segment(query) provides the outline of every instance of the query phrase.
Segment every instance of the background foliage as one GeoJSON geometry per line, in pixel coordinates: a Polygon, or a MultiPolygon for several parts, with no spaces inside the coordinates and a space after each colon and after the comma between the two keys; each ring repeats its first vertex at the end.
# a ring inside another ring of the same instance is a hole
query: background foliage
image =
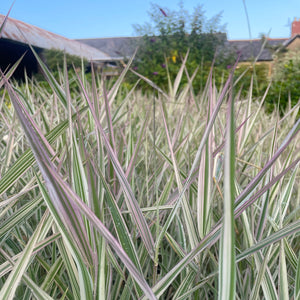
{"type": "Polygon", "coordinates": [[[280,55],[275,59],[272,75],[272,84],[268,95],[266,100],[266,104],[269,110],[273,110],[275,106],[279,105],[281,113],[285,110],[296,105],[299,101],[300,97],[300,60],[299,51],[290,50],[286,53],[280,55]]]}
{"type": "MultiPolygon", "coordinates": [[[[225,26],[221,24],[221,13],[209,19],[206,18],[202,6],[196,6],[192,14],[185,10],[181,2],[178,10],[170,10],[166,8],[162,8],[158,5],[153,4],[150,13],[149,11],[150,22],[142,25],[135,25],[135,30],[138,35],[143,37],[140,42],[139,49],[133,67],[135,70],[149,78],[161,87],[166,89],[168,85],[167,73],[173,81],[177,73],[186,54],[189,49],[189,56],[186,65],[191,75],[198,67],[201,70],[197,73],[194,87],[197,91],[205,85],[205,81],[213,60],[214,66],[221,68],[215,72],[222,75],[216,77],[220,80],[227,65],[232,64],[234,60],[232,53],[225,52],[223,47],[226,40],[225,26]]],[[[183,76],[181,84],[186,84],[188,80],[187,76],[183,76]]]]}

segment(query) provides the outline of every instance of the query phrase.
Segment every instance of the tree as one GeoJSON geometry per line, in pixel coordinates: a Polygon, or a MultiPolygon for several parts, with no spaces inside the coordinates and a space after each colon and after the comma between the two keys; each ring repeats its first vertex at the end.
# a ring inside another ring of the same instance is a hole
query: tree
{"type": "MultiPolygon", "coordinates": [[[[222,50],[226,40],[225,26],[221,24],[221,13],[210,19],[206,19],[202,6],[195,7],[192,14],[185,10],[181,1],[179,5],[179,10],[171,10],[163,8],[156,4],[152,4],[151,9],[149,13],[150,21],[142,25],[134,25],[135,31],[137,35],[142,36],[139,43],[139,49],[134,63],[134,67],[138,72],[154,81],[156,83],[163,87],[167,87],[167,77],[166,66],[168,69],[171,79],[174,79],[180,67],[182,59],[189,49],[190,50],[187,64],[189,72],[193,72],[198,66],[202,66],[201,71],[207,73],[213,60],[215,60],[215,65],[226,65],[232,63],[232,56],[222,50]]],[[[198,79],[203,76],[199,72],[198,79]]]]}

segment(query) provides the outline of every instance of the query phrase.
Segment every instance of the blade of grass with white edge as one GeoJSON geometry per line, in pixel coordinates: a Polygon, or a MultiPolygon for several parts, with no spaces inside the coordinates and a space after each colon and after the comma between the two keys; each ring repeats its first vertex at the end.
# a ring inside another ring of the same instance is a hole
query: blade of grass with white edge
{"type": "Polygon", "coordinates": [[[121,244],[123,248],[128,255],[141,273],[143,273],[142,272],[139,260],[132,240],[125,221],[119,208],[116,204],[116,201],[108,186],[104,176],[100,170],[99,173],[102,183],[103,184],[106,191],[106,199],[109,210],[114,222],[117,233],[121,244]]]}
{"type": "Polygon", "coordinates": [[[170,97],[171,97],[170,101],[175,101],[175,98],[180,84],[185,67],[189,53],[189,49],[186,54],[179,70],[177,74],[175,79],[173,88],[172,88],[170,97]]]}
{"type": "MultiPolygon", "coordinates": [[[[39,166],[43,166],[47,165],[53,168],[55,168],[47,152],[54,153],[53,149],[48,143],[45,138],[28,113],[26,109],[14,91],[8,83],[6,83],[6,89],[7,89],[16,112],[28,140],[37,162],[38,162],[39,166]],[[46,143],[42,142],[46,141],[46,143]]],[[[84,226],[83,220],[76,207],[72,205],[68,199],[64,197],[64,192],[55,187],[55,182],[54,185],[48,186],[50,195],[57,201],[52,201],[55,207],[60,213],[65,223],[70,223],[73,225],[68,227],[70,229],[83,257],[87,263],[93,264],[92,259],[93,257],[91,249],[87,239],[87,235],[84,226]]],[[[46,168],[40,168],[42,174],[46,181],[50,178],[46,168]]]]}
{"type": "MultiPolygon", "coordinates": [[[[198,191],[204,191],[197,193],[197,219],[198,231],[201,238],[202,238],[209,232],[211,225],[211,213],[212,178],[212,167],[213,161],[212,152],[213,130],[208,138],[205,149],[202,154],[200,162],[199,172],[198,179],[198,191]]],[[[208,122],[213,109],[213,98],[212,83],[210,80],[209,85],[209,107],[207,111],[207,124],[208,122]]]]}
{"type": "Polygon", "coordinates": [[[300,252],[298,255],[298,259],[296,273],[295,281],[294,286],[294,298],[295,300],[299,300],[300,298],[300,252]]]}
{"type": "MultiPolygon", "coordinates": [[[[199,239],[196,233],[196,229],[193,220],[189,204],[184,194],[183,193],[182,200],[183,204],[182,205],[184,216],[186,223],[186,227],[188,232],[189,240],[192,249],[199,243],[199,239]]],[[[180,173],[178,168],[171,141],[169,133],[169,131],[166,119],[166,110],[161,100],[160,102],[160,106],[165,130],[170,153],[171,154],[172,164],[174,169],[176,181],[180,193],[183,187],[182,184],[180,177],[180,173]]],[[[156,243],[157,251],[160,246],[161,240],[157,240],[156,243]]],[[[159,235],[160,238],[163,238],[163,235],[159,235]]]]}
{"type": "Polygon", "coordinates": [[[62,218],[60,217],[59,212],[57,212],[53,204],[53,198],[50,197],[45,187],[37,176],[37,181],[39,185],[40,190],[49,209],[56,224],[60,233],[63,238],[62,242],[64,249],[60,249],[59,241],[57,246],[60,251],[62,257],[68,257],[64,260],[64,264],[68,272],[68,275],[70,279],[70,284],[72,285],[74,294],[80,295],[80,298],[85,299],[91,300],[92,291],[90,274],[88,272],[81,255],[76,244],[73,240],[72,236],[67,229],[62,218]],[[78,270],[75,274],[74,270],[75,266],[70,265],[75,263],[67,256],[72,256],[76,263],[78,270]],[[80,288],[80,291],[77,291],[78,284],[80,288]]]}
{"type": "Polygon", "coordinates": [[[279,286],[279,299],[284,300],[289,300],[289,291],[288,276],[286,262],[286,256],[284,246],[284,240],[281,240],[280,242],[279,261],[279,277],[280,281],[279,286]]]}
{"type": "Polygon", "coordinates": [[[103,224],[95,215],[93,211],[87,206],[83,202],[63,180],[60,176],[56,171],[48,167],[48,170],[51,174],[54,181],[65,191],[68,196],[70,201],[72,201],[74,206],[78,207],[81,212],[93,225],[98,232],[103,236],[120,258],[132,276],[136,281],[149,299],[156,299],[151,289],[145,280],[142,274],[140,273],[122,247],[103,224]]]}
{"type": "MultiPolygon", "coordinates": [[[[201,241],[198,246],[189,253],[173,268],[153,287],[153,290],[157,296],[163,295],[163,293],[183,269],[188,264],[200,253],[208,247],[213,244],[219,239],[220,235],[221,223],[219,222],[201,241]]],[[[256,244],[256,246],[251,247],[251,250],[247,249],[243,254],[245,256],[250,255],[254,249],[256,249],[254,252],[270,244],[279,240],[284,237],[294,233],[300,231],[300,222],[296,222],[289,226],[288,226],[277,232],[269,239],[268,238],[256,244]]],[[[252,197],[253,201],[246,204],[237,212],[239,210],[237,208],[235,212],[235,217],[237,217],[258,198],[265,192],[281,178],[291,169],[295,167],[299,161],[299,158],[288,167],[278,175],[270,181],[270,183],[260,191],[259,191],[252,197]]],[[[295,135],[299,129],[300,119],[299,120],[288,134],[288,138],[286,138],[279,148],[280,148],[281,152],[288,146],[287,139],[290,143],[295,136],[295,135]]],[[[251,191],[256,185],[252,186],[253,182],[259,182],[259,178],[256,178],[261,176],[260,171],[253,180],[249,184],[246,189],[251,187],[251,191]]],[[[243,259],[242,255],[237,255],[237,261],[243,259]]],[[[269,167],[272,165],[271,163],[269,167]]]]}
{"type": "MultiPolygon", "coordinates": [[[[48,205],[52,205],[52,209],[55,213],[56,221],[60,222],[61,226],[66,226],[72,232],[78,236],[69,237],[69,241],[76,241],[76,244],[87,249],[81,249],[80,253],[86,253],[88,247],[83,245],[83,239],[86,239],[86,234],[83,227],[78,228],[81,218],[79,211],[87,218],[112,247],[124,264],[128,269],[145,294],[150,299],[156,299],[151,289],[144,278],[142,274],[138,271],[133,263],[121,246],[90,208],[85,204],[83,202],[63,180],[57,172],[53,164],[48,156],[43,144],[41,143],[41,139],[37,135],[37,131],[34,130],[32,120],[29,122],[27,113],[16,95],[7,82],[6,83],[6,87],[10,93],[11,99],[14,105],[16,112],[21,123],[34,154],[39,167],[45,180],[46,185],[51,195],[51,201],[48,202],[48,205]],[[72,220],[68,219],[71,212],[74,215],[72,220]],[[68,215],[66,215],[66,206],[73,211],[68,211],[68,215]],[[63,218],[64,222],[61,222],[61,215],[63,218]],[[79,234],[84,236],[80,237],[79,234]]],[[[83,299],[89,299],[93,293],[91,291],[89,295],[87,292],[83,295],[83,299]]],[[[84,280],[88,281],[87,276],[84,276],[84,280]]],[[[41,189],[42,187],[41,183],[39,183],[41,189]]],[[[78,259],[81,256],[77,255],[78,259]]],[[[44,196],[46,192],[44,189],[44,196]]]]}
{"type": "Polygon", "coordinates": [[[34,248],[37,242],[40,237],[40,233],[43,226],[48,215],[48,212],[46,212],[38,225],[24,249],[22,255],[16,263],[7,279],[6,280],[0,291],[0,300],[9,300],[13,299],[16,290],[21,280],[23,275],[26,271],[27,267],[30,262],[34,248]]]}
{"type": "Polygon", "coordinates": [[[300,220],[292,223],[275,232],[268,236],[264,239],[258,242],[241,253],[237,255],[236,259],[236,263],[242,260],[263,248],[275,243],[286,237],[294,234],[300,231],[300,220]]]}
{"type": "MultiPolygon", "coordinates": [[[[160,232],[160,236],[156,239],[161,241],[165,233],[168,229],[172,221],[176,214],[179,207],[180,207],[183,195],[186,191],[190,184],[193,175],[199,163],[201,157],[202,151],[205,146],[209,136],[211,130],[213,126],[218,113],[228,91],[231,81],[233,77],[233,70],[229,76],[226,83],[223,88],[223,89],[215,106],[210,119],[208,123],[204,132],[193,163],[183,187],[177,198],[174,206],[163,226],[160,232]]],[[[236,69],[237,61],[236,63],[232,70],[236,69]]]]}
{"type": "Polygon", "coordinates": [[[79,81],[84,93],[84,95],[88,103],[94,119],[96,125],[103,139],[106,149],[114,167],[117,176],[120,182],[122,188],[125,194],[125,198],[126,204],[128,208],[131,212],[131,216],[133,220],[137,227],[142,239],[149,254],[152,259],[154,258],[154,243],[153,238],[148,225],[144,216],[135,197],[133,192],[120,163],[116,154],[113,149],[99,120],[96,114],[93,106],[81,82],[80,78],[78,78],[79,81]]]}
{"type": "MultiPolygon", "coordinates": [[[[10,67],[10,68],[5,74],[6,79],[9,79],[13,74],[23,59],[26,53],[24,54],[15,62],[13,66],[10,67]]],[[[4,84],[5,80],[3,79],[1,79],[0,84],[0,89],[4,84]]]]}
{"type": "Polygon", "coordinates": [[[266,272],[267,266],[272,248],[270,246],[265,256],[263,257],[262,253],[259,253],[259,256],[256,257],[256,264],[258,267],[258,261],[259,263],[259,268],[255,267],[258,269],[259,269],[257,276],[256,276],[254,284],[252,285],[252,289],[249,300],[258,300],[259,298],[260,285],[261,286],[264,288],[265,281],[264,283],[264,276],[268,276],[268,272],[266,272]]]}
{"type": "MultiPolygon", "coordinates": [[[[27,286],[32,292],[37,299],[50,300],[55,300],[51,297],[40,287],[25,273],[24,273],[22,277],[22,279],[26,284],[27,286]]],[[[15,265],[15,264],[12,258],[7,255],[8,254],[4,252],[3,249],[0,249],[0,252],[6,260],[8,262],[13,266],[15,265]]]]}
{"type": "MultiPolygon", "coordinates": [[[[289,298],[289,292],[288,275],[286,263],[285,243],[284,239],[280,241],[279,256],[279,295],[280,299],[284,300],[288,300],[289,298]]],[[[279,221],[279,228],[283,228],[283,220],[285,215],[284,211],[285,207],[283,206],[288,206],[291,195],[291,192],[294,182],[297,167],[292,174],[295,175],[290,178],[288,185],[287,183],[287,185],[283,194],[282,199],[283,200],[278,203],[282,203],[279,209],[279,215],[278,213],[279,221]]]]}
{"type": "Polygon", "coordinates": [[[110,106],[112,102],[113,102],[116,96],[120,86],[131,65],[133,61],[137,51],[137,48],[134,53],[131,57],[129,61],[125,66],[124,70],[122,72],[118,77],[112,88],[110,90],[107,96],[109,103],[110,106]]]}
{"type": "Polygon", "coordinates": [[[265,165],[259,172],[250,182],[247,186],[237,197],[235,201],[235,205],[237,209],[238,208],[243,205],[243,200],[249,196],[263,177],[274,163],[275,161],[287,147],[296,136],[300,129],[300,117],[299,119],[294,125],[287,135],[284,140],[278,148],[275,153],[269,160],[265,165]]]}
{"type": "MultiPolygon", "coordinates": [[[[32,165],[34,163],[35,159],[31,149],[28,149],[18,158],[5,174],[3,174],[0,180],[0,196],[14,184],[32,165]]],[[[67,129],[69,122],[65,121],[59,124],[55,127],[48,133],[46,135],[48,142],[51,143],[67,129]]],[[[78,112],[80,113],[86,112],[87,107],[85,107],[78,112]]],[[[77,113],[72,115],[72,121],[77,117],[77,113]]],[[[1,198],[0,201],[1,203],[1,198]]]]}
{"type": "MultiPolygon", "coordinates": [[[[256,268],[259,271],[252,289],[251,298],[250,300],[256,299],[256,295],[260,290],[260,286],[262,287],[264,298],[271,300],[277,298],[277,294],[274,282],[269,269],[268,264],[270,256],[271,247],[270,246],[267,254],[260,251],[254,253],[254,260],[256,268]]],[[[243,229],[245,237],[247,240],[247,247],[254,245],[253,233],[250,224],[248,216],[245,210],[242,214],[241,219],[243,223],[243,229]]]]}
{"type": "MultiPolygon", "coordinates": [[[[67,96],[66,96],[65,92],[57,82],[56,80],[45,64],[41,59],[34,49],[29,42],[28,44],[31,50],[39,64],[44,75],[47,81],[52,89],[58,97],[61,102],[66,109],[68,106],[67,96]]],[[[75,110],[73,106],[72,108],[75,113],[75,110]]],[[[19,29],[21,33],[22,35],[22,31],[19,29]]]]}
{"type": "Polygon", "coordinates": [[[224,155],[224,213],[221,235],[219,257],[219,274],[218,297],[219,300],[235,299],[236,283],[235,247],[234,214],[235,184],[235,142],[234,135],[235,137],[234,118],[234,102],[231,92],[228,104],[227,122],[225,148],[224,155]]]}
{"type": "Polygon", "coordinates": [[[24,222],[24,219],[27,219],[39,209],[42,201],[41,197],[34,199],[26,204],[22,206],[17,210],[15,210],[13,215],[9,217],[3,218],[3,221],[1,221],[0,230],[0,240],[1,242],[6,238],[7,234],[14,230],[15,230],[16,226],[24,222]]]}

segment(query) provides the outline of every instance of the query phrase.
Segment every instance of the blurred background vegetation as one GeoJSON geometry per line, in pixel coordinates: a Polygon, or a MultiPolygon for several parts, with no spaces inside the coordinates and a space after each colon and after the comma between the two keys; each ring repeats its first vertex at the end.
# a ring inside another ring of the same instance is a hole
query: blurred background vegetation
{"type": "MultiPolygon", "coordinates": [[[[136,35],[142,37],[138,43],[138,50],[131,68],[132,72],[127,74],[123,84],[124,88],[128,90],[134,86],[138,77],[135,72],[139,73],[149,79],[162,89],[166,91],[169,85],[169,78],[173,83],[185,57],[188,51],[189,52],[183,76],[180,85],[180,89],[187,85],[194,72],[193,89],[194,93],[198,94],[203,92],[210,71],[213,66],[213,81],[219,87],[228,76],[232,66],[238,58],[239,54],[225,46],[227,40],[225,26],[221,22],[222,14],[218,14],[210,19],[206,18],[202,6],[195,7],[192,13],[185,10],[181,1],[177,10],[162,9],[159,5],[153,3],[149,13],[150,21],[144,24],[134,24],[136,35]]],[[[270,88],[265,100],[265,106],[268,112],[274,111],[274,107],[279,106],[281,112],[297,104],[300,97],[300,64],[299,53],[295,51],[275,51],[271,75],[267,64],[251,62],[244,64],[239,64],[235,71],[234,81],[236,82],[235,91],[246,97],[250,89],[251,81],[253,80],[252,96],[255,98],[263,95],[271,82],[270,88]]],[[[58,70],[63,68],[64,52],[52,49],[43,51],[43,58],[51,72],[57,78],[59,74],[58,70]]],[[[66,54],[67,68],[71,74],[77,69],[84,69],[87,73],[91,71],[88,61],[66,54]]],[[[145,92],[151,91],[151,86],[144,81],[140,81],[139,86],[145,92]]],[[[38,80],[43,80],[42,76],[38,75],[38,80]]],[[[113,83],[117,77],[110,79],[113,83]]],[[[105,68],[100,71],[105,73],[105,68]]],[[[123,64],[119,64],[120,70],[123,64]]],[[[262,39],[267,38],[262,35],[262,39]]],[[[265,47],[269,47],[267,42],[265,47]]]]}

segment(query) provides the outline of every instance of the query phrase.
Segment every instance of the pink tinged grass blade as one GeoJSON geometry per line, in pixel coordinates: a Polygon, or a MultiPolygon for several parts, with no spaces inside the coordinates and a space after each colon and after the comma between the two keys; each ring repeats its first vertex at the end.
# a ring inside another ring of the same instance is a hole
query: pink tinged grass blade
{"type": "Polygon", "coordinates": [[[73,205],[78,208],[81,212],[91,223],[95,228],[106,240],[110,244],[112,248],[117,254],[128,269],[133,277],[137,282],[146,295],[151,299],[156,299],[151,289],[146,282],[143,276],[137,269],[131,260],[122,247],[103,224],[97,217],[91,209],[85,204],[82,201],[73,191],[70,186],[65,183],[57,172],[50,167],[46,166],[51,174],[54,182],[54,179],[60,187],[65,191],[73,205]]]}
{"type": "MultiPolygon", "coordinates": [[[[14,65],[10,67],[10,68],[5,74],[6,79],[9,79],[13,74],[23,59],[25,55],[24,53],[14,64],[14,65]]],[[[0,84],[0,88],[4,85],[5,81],[4,77],[2,80],[1,78],[0,84]]]]}
{"type": "Polygon", "coordinates": [[[82,298],[85,299],[91,299],[92,290],[91,283],[91,279],[81,254],[72,235],[71,235],[67,229],[64,221],[61,217],[59,211],[57,211],[53,203],[53,198],[51,199],[45,187],[37,176],[37,181],[39,185],[40,190],[47,205],[57,226],[59,231],[63,238],[63,242],[61,246],[58,240],[58,247],[62,256],[64,257],[64,263],[68,271],[68,275],[70,278],[70,282],[73,287],[74,292],[82,298]],[[75,260],[78,271],[76,269],[76,274],[75,276],[74,266],[72,266],[73,262],[70,258],[72,253],[72,258],[75,260]]]}
{"type": "MultiPolygon", "coordinates": [[[[121,246],[102,223],[95,215],[93,211],[88,207],[82,201],[61,178],[55,169],[37,135],[35,130],[32,128],[33,124],[28,121],[26,113],[21,107],[22,106],[15,94],[10,90],[10,86],[7,84],[12,100],[21,123],[35,155],[39,167],[45,179],[46,185],[50,193],[57,216],[61,215],[66,225],[74,234],[73,239],[77,240],[76,244],[82,247],[83,240],[79,238],[78,233],[82,235],[84,240],[86,237],[86,233],[82,232],[83,226],[80,216],[80,212],[89,220],[113,248],[123,262],[149,299],[156,299],[151,289],[146,282],[142,274],[137,270],[135,266],[121,246]],[[68,211],[68,214],[74,213],[74,219],[71,220],[66,216],[65,205],[73,211],[68,211]],[[79,221],[78,225],[74,222],[79,221]],[[79,219],[75,220],[77,216],[79,219]],[[82,226],[78,228],[79,224],[82,226]]],[[[81,249],[81,254],[86,253],[86,249],[81,249]]]]}
{"type": "Polygon", "coordinates": [[[14,1],[9,10],[2,23],[0,27],[0,38],[1,38],[5,29],[6,24],[10,13],[12,9],[15,2],[16,1],[14,1]]]}
{"type": "MultiPolygon", "coordinates": [[[[95,122],[98,129],[102,137],[107,151],[112,163],[114,167],[115,172],[121,184],[123,190],[125,194],[125,198],[126,204],[131,213],[133,220],[137,227],[142,239],[149,254],[151,258],[154,258],[154,242],[148,225],[136,199],[133,192],[120,163],[116,154],[113,149],[99,120],[97,116],[90,100],[86,92],[85,91],[85,96],[88,103],[95,122]]],[[[83,88],[81,81],[80,81],[82,88],[83,88]]]]}
{"type": "MultiPolygon", "coordinates": [[[[56,211],[57,209],[60,213],[65,223],[73,224],[69,228],[73,235],[82,254],[86,261],[92,263],[92,254],[87,239],[86,232],[84,232],[83,220],[77,208],[73,206],[65,197],[63,190],[62,190],[55,186],[55,182],[48,186],[56,211]],[[60,200],[64,199],[64,201],[60,200]]],[[[49,165],[52,169],[54,167],[49,157],[44,144],[40,141],[45,141],[45,138],[29,116],[26,110],[9,84],[6,84],[11,100],[14,105],[16,112],[31,146],[33,152],[38,163],[41,168],[42,175],[45,179],[47,184],[51,181],[51,177],[46,167],[44,166],[49,165]]],[[[48,147],[49,152],[53,152],[52,148],[48,147]]]]}
{"type": "Polygon", "coordinates": [[[234,214],[235,184],[235,142],[234,135],[235,137],[234,118],[234,102],[230,94],[230,100],[228,104],[227,120],[226,137],[224,157],[224,214],[221,232],[221,236],[219,256],[219,278],[218,299],[221,300],[235,299],[236,281],[235,249],[234,214]]]}

